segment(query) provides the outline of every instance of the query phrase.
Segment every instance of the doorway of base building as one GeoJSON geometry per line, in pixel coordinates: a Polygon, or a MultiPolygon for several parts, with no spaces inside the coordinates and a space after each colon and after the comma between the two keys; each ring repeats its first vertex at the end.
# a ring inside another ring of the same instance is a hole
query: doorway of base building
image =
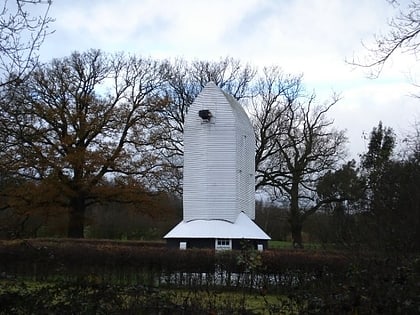
{"type": "Polygon", "coordinates": [[[231,250],[232,248],[232,240],[230,239],[216,239],[215,242],[215,249],[218,250],[231,250]]]}

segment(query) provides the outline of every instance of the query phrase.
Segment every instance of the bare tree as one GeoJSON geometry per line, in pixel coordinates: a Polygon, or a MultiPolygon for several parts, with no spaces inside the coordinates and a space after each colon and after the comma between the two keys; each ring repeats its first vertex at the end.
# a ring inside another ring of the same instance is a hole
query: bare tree
{"type": "Polygon", "coordinates": [[[156,111],[159,116],[159,128],[154,129],[152,138],[157,155],[157,159],[161,164],[161,169],[164,176],[160,176],[155,180],[166,188],[181,193],[182,187],[183,145],[183,136],[185,117],[189,107],[205,85],[210,81],[214,82],[225,91],[239,100],[247,98],[251,95],[252,90],[251,83],[256,74],[256,70],[249,65],[243,65],[240,61],[230,58],[225,58],[214,62],[204,61],[198,61],[188,62],[182,59],[178,59],[173,62],[166,61],[166,84],[161,96],[161,102],[156,103],[157,106],[156,111]]]}
{"type": "Polygon", "coordinates": [[[0,87],[10,83],[17,84],[22,81],[30,70],[34,68],[38,60],[38,56],[37,52],[44,41],[46,36],[52,32],[49,28],[53,20],[49,15],[49,10],[52,4],[52,0],[5,0],[0,10],[0,87]],[[40,16],[35,16],[30,13],[40,8],[41,12],[40,16]]]}
{"type": "Polygon", "coordinates": [[[327,113],[339,100],[338,96],[334,95],[329,103],[319,105],[315,103],[315,95],[306,95],[303,90],[300,77],[285,77],[278,68],[268,68],[259,83],[258,96],[254,101],[254,107],[253,118],[257,140],[256,163],[256,188],[268,187],[277,199],[287,202],[290,210],[289,218],[294,246],[302,247],[302,227],[306,218],[315,212],[324,204],[337,200],[320,199],[316,190],[317,183],[327,171],[335,169],[345,154],[345,144],[347,140],[343,131],[333,129],[333,121],[327,118],[327,113]]]}
{"type": "MultiPolygon", "coordinates": [[[[417,55],[420,45],[419,37],[420,31],[420,2],[417,0],[410,0],[405,11],[399,10],[395,17],[388,22],[389,30],[383,34],[375,34],[374,46],[365,46],[369,54],[364,59],[356,58],[349,62],[350,64],[371,69],[371,76],[376,77],[380,74],[384,66],[391,56],[398,52],[417,55]]],[[[392,1],[387,1],[396,7],[401,6],[397,1],[392,1]]]]}

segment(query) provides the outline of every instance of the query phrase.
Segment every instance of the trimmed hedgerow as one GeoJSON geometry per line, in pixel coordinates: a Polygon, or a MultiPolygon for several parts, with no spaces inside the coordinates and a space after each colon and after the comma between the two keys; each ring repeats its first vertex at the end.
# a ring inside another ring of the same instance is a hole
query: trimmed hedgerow
{"type": "MultiPolygon", "coordinates": [[[[93,305],[105,313],[109,311],[106,300],[108,292],[113,298],[129,295],[124,288],[135,288],[133,295],[139,288],[156,293],[155,297],[164,293],[163,289],[179,289],[183,292],[208,292],[210,297],[212,292],[229,291],[252,292],[261,296],[279,296],[277,306],[269,305],[271,312],[280,312],[283,299],[301,314],[348,314],[360,313],[403,314],[420,313],[419,282],[420,260],[417,256],[391,257],[368,255],[353,256],[349,253],[294,250],[284,250],[259,252],[247,249],[239,251],[217,252],[210,250],[170,250],[159,244],[152,246],[131,242],[130,244],[103,241],[39,240],[0,241],[0,285],[10,282],[17,283],[28,280],[32,283],[42,284],[35,293],[28,289],[15,291],[7,286],[0,295],[0,305],[19,305],[20,301],[40,301],[45,296],[51,295],[54,290],[68,294],[93,305]],[[99,305],[93,301],[105,301],[99,305]],[[64,283],[61,291],[59,283],[64,283]]],[[[114,306],[122,301],[109,299],[114,306]]],[[[167,304],[161,307],[171,307],[169,299],[167,304]]],[[[155,301],[164,301],[164,296],[155,301]]],[[[62,306],[65,310],[66,301],[62,306]]]]}
{"type": "MultiPolygon", "coordinates": [[[[196,249],[184,251],[157,246],[144,246],[140,242],[138,247],[132,242],[128,245],[124,243],[93,241],[75,241],[24,240],[20,241],[6,241],[0,242],[0,271],[8,275],[27,277],[38,280],[59,278],[74,279],[95,275],[103,281],[113,281],[119,283],[130,283],[142,281],[153,283],[177,284],[178,279],[183,283],[190,283],[190,279],[200,277],[200,285],[205,281],[209,283],[227,285],[235,283],[232,279],[236,280],[235,286],[242,285],[241,274],[259,274],[261,279],[265,277],[271,281],[265,282],[277,286],[285,286],[285,275],[289,274],[291,270],[298,270],[308,278],[308,273],[319,276],[328,269],[329,272],[343,270],[346,262],[345,258],[336,254],[296,251],[265,251],[261,253],[250,250],[219,252],[212,250],[200,250],[196,249]],[[280,276],[283,281],[276,281],[280,276]]],[[[296,282],[296,275],[292,280],[296,282]]]]}

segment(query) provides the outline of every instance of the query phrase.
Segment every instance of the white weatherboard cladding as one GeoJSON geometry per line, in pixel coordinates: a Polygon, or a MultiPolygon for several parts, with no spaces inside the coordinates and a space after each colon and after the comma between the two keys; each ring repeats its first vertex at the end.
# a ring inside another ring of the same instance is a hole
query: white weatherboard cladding
{"type": "Polygon", "coordinates": [[[245,112],[239,103],[230,96],[225,93],[213,83],[209,83],[199,95],[189,109],[186,119],[184,130],[184,184],[183,191],[184,213],[184,221],[199,220],[225,220],[233,223],[242,211],[253,220],[255,215],[254,166],[255,140],[252,126],[245,112]],[[209,122],[203,121],[197,113],[201,110],[210,110],[212,117],[209,122]]]}

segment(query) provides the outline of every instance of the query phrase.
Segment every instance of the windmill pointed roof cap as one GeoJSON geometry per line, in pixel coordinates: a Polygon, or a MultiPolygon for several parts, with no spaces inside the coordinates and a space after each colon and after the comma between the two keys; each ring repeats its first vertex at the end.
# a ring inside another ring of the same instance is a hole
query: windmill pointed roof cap
{"type": "Polygon", "coordinates": [[[241,120],[245,121],[250,125],[251,129],[253,129],[252,125],[248,116],[246,112],[242,106],[238,101],[237,99],[230,94],[224,91],[213,81],[209,81],[198,95],[199,97],[205,94],[208,95],[206,96],[213,95],[222,94],[227,101],[233,109],[236,114],[241,120]]]}

